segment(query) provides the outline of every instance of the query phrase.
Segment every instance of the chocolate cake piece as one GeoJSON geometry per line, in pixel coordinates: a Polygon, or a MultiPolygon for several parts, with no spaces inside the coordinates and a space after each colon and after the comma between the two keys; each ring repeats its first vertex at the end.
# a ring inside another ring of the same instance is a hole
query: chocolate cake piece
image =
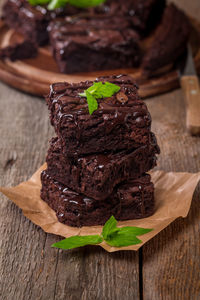
{"type": "Polygon", "coordinates": [[[127,1],[121,0],[107,0],[103,5],[99,6],[94,9],[96,14],[102,15],[113,16],[122,16],[126,18],[126,19],[130,21],[131,27],[137,30],[142,34],[149,33],[154,27],[159,22],[163,12],[166,5],[166,0],[125,0],[127,1]]]}
{"type": "Polygon", "coordinates": [[[117,76],[101,77],[95,81],[109,82],[113,83],[121,87],[120,91],[111,97],[98,100],[99,105],[98,110],[91,115],[88,112],[88,105],[85,97],[79,97],[79,94],[94,84],[88,81],[75,84],[63,83],[56,83],[51,85],[50,94],[46,99],[50,112],[51,123],[54,127],[57,134],[61,141],[63,150],[67,155],[71,156],[112,151],[135,149],[148,143],[151,124],[151,118],[145,103],[140,100],[137,92],[138,88],[131,77],[126,75],[121,75],[117,76]]]}
{"type": "Polygon", "coordinates": [[[27,0],[7,0],[3,7],[3,19],[7,25],[23,35],[26,38],[39,45],[45,45],[49,40],[48,36],[47,27],[50,21],[59,16],[66,15],[72,15],[81,11],[74,7],[67,5],[63,8],[51,11],[50,11],[44,6],[33,6],[29,4],[27,0]]]}
{"type": "Polygon", "coordinates": [[[70,189],[66,186],[53,179],[46,170],[41,173],[42,188],[41,193],[41,198],[55,211],[59,221],[67,225],[79,227],[86,226],[103,225],[108,220],[110,216],[114,215],[117,220],[127,220],[147,217],[154,213],[154,187],[150,180],[150,176],[146,174],[139,178],[118,186],[110,197],[103,201],[97,201],[91,198],[89,198],[70,189]]]}
{"type": "Polygon", "coordinates": [[[156,164],[156,156],[159,152],[159,148],[155,136],[150,133],[148,143],[134,150],[125,150],[114,153],[103,153],[77,157],[69,158],[62,153],[60,142],[58,138],[53,138],[51,141],[46,160],[48,168],[48,172],[50,176],[61,183],[78,192],[98,200],[102,200],[108,197],[112,192],[115,186],[120,183],[131,178],[136,178],[153,168],[156,164]]]}
{"type": "Polygon", "coordinates": [[[20,59],[24,59],[33,58],[37,55],[37,50],[38,52],[37,46],[32,42],[28,40],[23,41],[14,45],[3,48],[0,49],[0,59],[10,59],[11,61],[15,61],[20,59]]]}
{"type": "Polygon", "coordinates": [[[140,51],[138,43],[139,37],[135,31],[127,27],[128,23],[124,18],[116,17],[99,19],[95,17],[95,19],[87,18],[81,19],[77,18],[56,20],[51,23],[48,28],[53,55],[61,72],[64,73],[87,72],[99,70],[106,70],[124,68],[131,68],[138,65],[140,61],[140,51]]]}
{"type": "Polygon", "coordinates": [[[150,77],[156,70],[161,68],[173,62],[179,58],[183,54],[186,49],[187,43],[188,41],[190,28],[188,19],[182,11],[177,8],[174,4],[171,4],[165,9],[161,24],[159,26],[156,31],[154,40],[150,48],[147,52],[144,58],[143,64],[142,64],[145,75],[150,77]]]}

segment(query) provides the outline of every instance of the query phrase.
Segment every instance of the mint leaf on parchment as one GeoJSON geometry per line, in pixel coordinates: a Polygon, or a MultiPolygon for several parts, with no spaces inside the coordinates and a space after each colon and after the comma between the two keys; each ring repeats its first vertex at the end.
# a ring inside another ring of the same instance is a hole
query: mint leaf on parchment
{"type": "Polygon", "coordinates": [[[105,224],[102,231],[101,235],[75,236],[73,236],[65,239],[52,245],[52,247],[54,247],[66,250],[84,246],[87,245],[95,245],[99,244],[104,241],[110,246],[119,247],[134,245],[141,243],[142,241],[136,237],[146,234],[154,229],[148,229],[137,227],[128,226],[126,227],[117,227],[117,222],[113,215],[110,218],[105,224]]]}
{"type": "Polygon", "coordinates": [[[103,227],[102,234],[102,235],[105,241],[111,234],[112,234],[119,230],[119,228],[117,228],[117,220],[113,217],[115,216],[111,216],[109,220],[107,221],[103,227]]]}
{"type": "Polygon", "coordinates": [[[103,238],[99,235],[90,235],[86,236],[73,236],[65,239],[53,244],[51,247],[54,247],[66,250],[84,246],[87,245],[93,245],[101,243],[103,240],[103,238]]]}
{"type": "Polygon", "coordinates": [[[111,246],[118,247],[134,245],[142,243],[142,241],[138,239],[135,235],[130,235],[128,232],[124,233],[123,234],[120,230],[111,235],[106,239],[106,243],[111,246]]]}

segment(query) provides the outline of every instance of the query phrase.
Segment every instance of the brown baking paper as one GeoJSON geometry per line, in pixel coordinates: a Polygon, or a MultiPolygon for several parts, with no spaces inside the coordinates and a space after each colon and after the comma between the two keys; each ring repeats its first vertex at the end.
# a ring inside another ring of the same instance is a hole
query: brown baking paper
{"type": "MultiPolygon", "coordinates": [[[[178,217],[186,217],[189,211],[193,194],[200,178],[200,172],[195,174],[187,173],[181,173],[171,172],[167,173],[163,171],[156,171],[151,172],[152,180],[155,186],[155,197],[156,209],[154,215],[144,219],[119,222],[119,226],[135,226],[154,229],[153,231],[140,237],[142,244],[117,248],[109,246],[104,242],[99,245],[109,252],[112,252],[122,250],[138,250],[143,245],[171,223],[178,217]]],[[[22,209],[24,215],[34,223],[42,228],[46,232],[51,233],[65,237],[69,237],[75,235],[81,235],[100,234],[102,230],[102,226],[96,226],[77,228],[65,225],[59,222],[54,211],[40,198],[40,190],[41,186],[40,175],[41,171],[47,166],[45,164],[27,181],[22,183],[15,187],[4,187],[0,188],[0,191],[13,201],[16,205],[22,209]]]]}

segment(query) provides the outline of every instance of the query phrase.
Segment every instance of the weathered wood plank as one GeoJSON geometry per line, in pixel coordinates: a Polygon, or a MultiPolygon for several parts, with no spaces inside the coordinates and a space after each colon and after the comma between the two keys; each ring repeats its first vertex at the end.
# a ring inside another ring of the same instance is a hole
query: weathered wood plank
{"type": "MultiPolygon", "coordinates": [[[[200,299],[200,275],[199,271],[200,261],[200,225],[199,198],[200,184],[199,188],[196,192],[189,215],[186,219],[180,219],[176,221],[143,247],[143,290],[144,300],[156,300],[165,299],[169,300],[190,299],[200,299]]],[[[179,91],[176,92],[159,97],[159,98],[148,101],[153,120],[153,129],[157,134],[162,153],[159,159],[159,164],[158,168],[175,171],[181,171],[196,172],[200,170],[200,138],[192,137],[186,133],[183,94],[179,91]]]]}

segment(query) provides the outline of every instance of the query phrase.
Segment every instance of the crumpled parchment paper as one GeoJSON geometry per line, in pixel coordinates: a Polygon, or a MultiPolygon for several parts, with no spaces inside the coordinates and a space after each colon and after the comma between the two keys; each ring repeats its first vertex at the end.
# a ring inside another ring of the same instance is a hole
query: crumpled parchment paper
{"type": "MultiPolygon", "coordinates": [[[[99,245],[109,252],[112,252],[122,250],[137,250],[145,243],[156,235],[162,230],[179,217],[186,217],[189,211],[194,191],[200,179],[200,172],[195,174],[189,173],[184,173],[157,171],[152,171],[151,174],[153,182],[155,186],[155,197],[156,209],[154,214],[147,218],[136,220],[123,221],[118,223],[119,226],[136,226],[146,228],[153,228],[153,231],[140,237],[142,243],[138,245],[134,245],[126,247],[115,248],[108,245],[104,242],[99,245]]],[[[35,224],[41,227],[46,232],[58,235],[65,237],[69,237],[75,235],[81,235],[100,234],[102,230],[102,226],[96,226],[77,228],[65,225],[59,222],[54,211],[40,198],[40,190],[41,186],[40,175],[41,171],[47,167],[45,163],[39,170],[37,170],[29,180],[14,187],[0,187],[0,191],[4,194],[18,206],[22,209],[24,215],[35,224]]]]}

